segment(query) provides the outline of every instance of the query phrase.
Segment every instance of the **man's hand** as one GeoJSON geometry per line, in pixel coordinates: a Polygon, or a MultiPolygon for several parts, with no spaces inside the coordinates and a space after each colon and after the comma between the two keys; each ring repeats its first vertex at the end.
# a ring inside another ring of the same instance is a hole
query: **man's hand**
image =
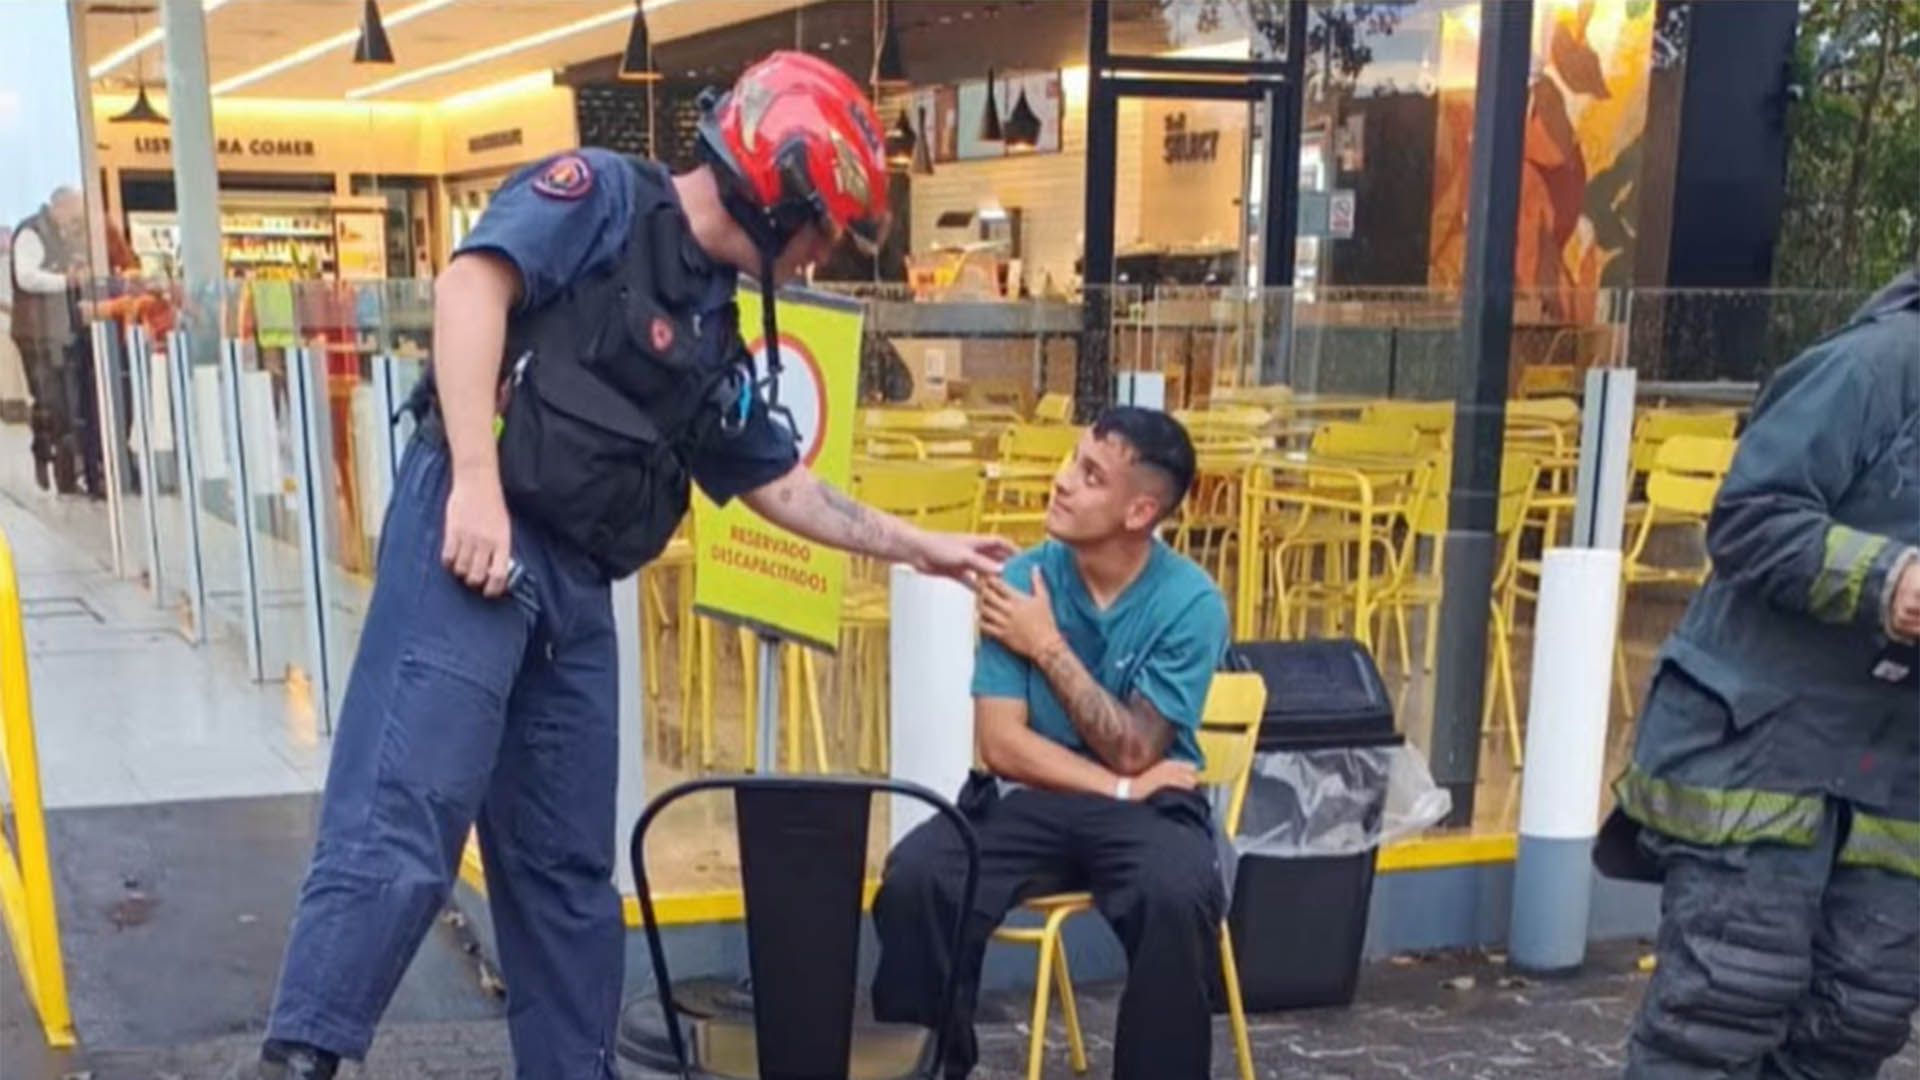
{"type": "Polygon", "coordinates": [[[1015,546],[1005,538],[922,532],[919,537],[910,563],[917,570],[926,574],[946,577],[968,584],[981,579],[998,580],[1002,565],[1017,552],[1015,546]]]}
{"type": "Polygon", "coordinates": [[[1908,641],[1920,640],[1920,558],[1908,557],[1895,586],[1888,613],[1888,625],[1894,634],[1908,641]]]}
{"type": "Polygon", "coordinates": [[[446,506],[442,562],[461,581],[490,598],[499,598],[506,590],[511,552],[511,525],[502,490],[496,478],[456,474],[446,506]]]}
{"type": "Polygon", "coordinates": [[[1199,779],[1197,769],[1188,762],[1166,759],[1152,766],[1133,780],[1130,793],[1134,801],[1144,801],[1160,790],[1193,791],[1198,785],[1199,779]]]}
{"type": "Polygon", "coordinates": [[[1034,594],[1030,596],[1019,592],[998,575],[983,577],[978,589],[981,629],[992,639],[1023,659],[1036,660],[1060,644],[1061,636],[1051,610],[1050,597],[1040,568],[1034,567],[1031,579],[1034,594]]]}

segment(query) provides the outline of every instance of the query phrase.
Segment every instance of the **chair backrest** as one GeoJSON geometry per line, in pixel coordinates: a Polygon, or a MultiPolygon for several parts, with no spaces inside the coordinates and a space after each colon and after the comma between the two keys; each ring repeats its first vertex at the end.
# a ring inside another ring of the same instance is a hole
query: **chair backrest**
{"type": "Polygon", "coordinates": [[[1362,411],[1361,423],[1397,427],[1410,427],[1424,435],[1440,434],[1452,429],[1454,417],[1454,403],[1447,401],[1382,400],[1371,403],[1362,411]]]}
{"type": "Polygon", "coordinates": [[[1668,439],[1660,446],[1653,471],[1648,475],[1646,491],[1648,503],[1657,510],[1673,515],[1704,519],[1709,515],[1721,483],[1730,468],[1737,446],[1736,439],[1678,435],[1668,439]]]}
{"type": "Polygon", "coordinates": [[[1198,740],[1205,763],[1200,778],[1203,785],[1225,788],[1230,793],[1222,827],[1229,837],[1236,832],[1251,774],[1256,743],[1268,695],[1264,678],[1257,672],[1216,672],[1203,708],[1198,740]]]}
{"type": "Polygon", "coordinates": [[[1323,424],[1315,430],[1311,443],[1312,453],[1331,456],[1352,455],[1395,457],[1411,457],[1419,452],[1420,434],[1417,428],[1409,426],[1346,421],[1335,421],[1323,424]]]}
{"type": "Polygon", "coordinates": [[[1508,415],[1510,419],[1522,419],[1538,421],[1564,426],[1575,426],[1581,421],[1581,408],[1578,402],[1570,398],[1558,397],[1533,399],[1515,399],[1508,402],[1508,415]]]}
{"type": "MultiPolygon", "coordinates": [[[[650,803],[633,828],[629,853],[650,956],[671,1044],[684,1072],[691,1065],[646,873],[645,838],[664,809],[693,794],[726,790],[734,795],[753,995],[758,1076],[767,1077],[820,1077],[848,1075],[854,1025],[859,936],[872,798],[878,794],[900,795],[927,804],[959,833],[967,859],[963,891],[949,930],[950,955],[958,955],[977,886],[980,854],[972,829],[951,803],[921,786],[896,780],[847,777],[738,776],[701,778],[671,788],[650,803]]],[[[930,1075],[940,1075],[959,965],[950,965],[934,1024],[935,1053],[930,1075]]]]}
{"type": "Polygon", "coordinates": [[[925,409],[893,407],[863,409],[859,416],[859,429],[870,431],[915,433],[922,432],[956,432],[966,430],[970,422],[967,412],[960,409],[925,409]]]}
{"type": "Polygon", "coordinates": [[[852,493],[860,502],[933,531],[970,532],[977,528],[984,480],[978,463],[966,461],[940,462],[895,462],[870,459],[857,463],[853,474],[852,493]]]}
{"type": "MultiPolygon", "coordinates": [[[[1448,528],[1451,494],[1451,454],[1435,454],[1425,467],[1408,510],[1410,533],[1429,538],[1443,537],[1448,528]]],[[[1538,459],[1537,455],[1508,451],[1502,459],[1496,520],[1496,535],[1507,536],[1514,533],[1524,514],[1527,501],[1538,478],[1538,459]]]]}
{"type": "Polygon", "coordinates": [[[1730,469],[1738,444],[1732,437],[1688,435],[1674,435],[1661,444],[1655,460],[1656,469],[1723,478],[1730,469]]]}
{"type": "Polygon", "coordinates": [[[1641,413],[1635,424],[1630,452],[1632,469],[1637,475],[1649,472],[1656,466],[1660,449],[1671,438],[1683,435],[1702,436],[1716,438],[1733,438],[1737,427],[1739,414],[1731,410],[1691,410],[1654,408],[1641,413]]]}
{"type": "Polygon", "coordinates": [[[1570,394],[1577,391],[1580,374],[1579,369],[1569,364],[1527,364],[1521,367],[1517,390],[1523,396],[1530,396],[1554,394],[1570,394]]]}
{"type": "Polygon", "coordinates": [[[1072,416],[1073,400],[1070,395],[1055,392],[1044,394],[1036,404],[1033,413],[1033,418],[1037,423],[1064,424],[1069,422],[1072,416]]]}
{"type": "Polygon", "coordinates": [[[1001,438],[999,456],[1001,461],[1057,465],[1071,455],[1077,446],[1083,433],[1080,427],[1062,423],[1058,424],[1021,424],[1008,429],[1001,438]]]}

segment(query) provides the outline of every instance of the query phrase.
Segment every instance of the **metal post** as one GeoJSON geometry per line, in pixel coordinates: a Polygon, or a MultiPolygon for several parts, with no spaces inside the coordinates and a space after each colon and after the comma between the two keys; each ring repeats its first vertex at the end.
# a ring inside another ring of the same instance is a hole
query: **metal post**
{"type": "Polygon", "coordinates": [[[206,643],[206,593],[200,510],[199,471],[191,395],[190,344],[185,330],[176,330],[169,334],[166,365],[171,389],[171,413],[175,434],[176,470],[185,518],[187,590],[191,623],[187,637],[190,643],[198,645],[206,643]]]}
{"type": "Polygon", "coordinates": [[[398,411],[396,361],[389,354],[378,354],[373,358],[371,386],[375,409],[380,419],[377,426],[375,451],[380,469],[389,481],[397,476],[401,445],[395,416],[398,411]]]}
{"type": "Polygon", "coordinates": [[[1087,158],[1085,180],[1082,331],[1075,380],[1076,420],[1085,421],[1106,401],[1112,387],[1112,323],[1118,135],[1117,115],[1118,99],[1107,70],[1110,0],[1091,0],[1089,20],[1089,105],[1087,119],[1087,158]]]}
{"type": "Polygon", "coordinates": [[[331,735],[333,718],[331,657],[328,636],[332,597],[327,521],[331,505],[331,476],[324,366],[306,346],[288,350],[291,410],[297,447],[302,518],[300,531],[303,567],[302,582],[308,641],[308,664],[315,710],[322,732],[331,735]]]}
{"type": "Polygon", "coordinates": [[[1302,95],[1305,68],[1307,7],[1305,0],[1288,0],[1284,86],[1269,91],[1266,98],[1267,126],[1265,141],[1267,171],[1262,208],[1262,286],[1269,298],[1277,295],[1280,306],[1276,330],[1263,345],[1258,383],[1269,384],[1290,379],[1294,320],[1293,287],[1296,274],[1302,95]]]}
{"type": "Polygon", "coordinates": [[[1468,222],[1467,261],[1463,290],[1462,369],[1458,384],[1448,529],[1444,541],[1444,568],[1432,741],[1432,772],[1453,798],[1448,826],[1471,824],[1478,769],[1487,639],[1509,373],[1518,199],[1528,93],[1533,0],[1483,0],[1468,222]]]}
{"type": "MultiPolygon", "coordinates": [[[[127,363],[133,400],[131,404],[133,416],[138,419],[139,441],[137,452],[149,574],[148,582],[156,607],[167,607],[167,591],[157,500],[158,479],[153,444],[153,411],[151,405],[151,344],[142,328],[131,324],[125,334],[127,363]]],[[[103,434],[103,439],[111,439],[112,457],[121,459],[122,427],[103,434]]]]}
{"type": "Polygon", "coordinates": [[[229,481],[241,553],[242,589],[244,624],[242,628],[250,673],[255,682],[265,682],[263,624],[258,583],[258,561],[250,467],[246,457],[243,422],[240,352],[243,343],[229,339],[223,341],[221,353],[225,425],[230,463],[229,481]]]}
{"type": "Polygon", "coordinates": [[[1630,476],[1629,469],[1636,394],[1636,372],[1629,368],[1589,369],[1583,407],[1572,538],[1572,546],[1620,550],[1630,476]]]}
{"type": "Polygon", "coordinates": [[[780,671],[779,660],[779,638],[769,634],[760,634],[758,638],[758,679],[759,697],[757,725],[758,748],[757,771],[766,776],[778,772],[780,671]]]}
{"type": "Polygon", "coordinates": [[[96,388],[96,414],[107,497],[111,568],[116,579],[128,576],[123,519],[122,476],[123,459],[111,434],[119,430],[119,412],[117,390],[119,343],[110,328],[116,324],[106,321],[95,321],[90,326],[96,388]]]}
{"type": "MultiPolygon", "coordinates": [[[[625,660],[617,666],[617,696],[618,708],[616,813],[619,835],[627,835],[646,805],[647,728],[645,711],[648,707],[642,676],[647,661],[645,636],[642,630],[644,601],[639,574],[631,574],[612,583],[611,588],[618,656],[625,660]]],[[[635,885],[627,859],[616,860],[615,883],[623,895],[633,895],[635,885]]]]}

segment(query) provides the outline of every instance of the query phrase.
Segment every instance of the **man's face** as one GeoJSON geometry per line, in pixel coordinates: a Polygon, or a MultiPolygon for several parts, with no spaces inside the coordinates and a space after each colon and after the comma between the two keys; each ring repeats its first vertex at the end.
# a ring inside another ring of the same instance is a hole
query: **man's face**
{"type": "Polygon", "coordinates": [[[1123,533],[1149,531],[1159,516],[1164,487],[1152,470],[1139,464],[1132,448],[1118,436],[1097,437],[1090,429],[1082,438],[1073,455],[1057,475],[1044,522],[1049,535],[1067,544],[1098,542],[1123,533]]]}
{"type": "Polygon", "coordinates": [[[775,261],[774,274],[776,286],[783,286],[797,279],[809,268],[831,255],[833,240],[818,225],[810,224],[800,230],[791,240],[775,261]]]}

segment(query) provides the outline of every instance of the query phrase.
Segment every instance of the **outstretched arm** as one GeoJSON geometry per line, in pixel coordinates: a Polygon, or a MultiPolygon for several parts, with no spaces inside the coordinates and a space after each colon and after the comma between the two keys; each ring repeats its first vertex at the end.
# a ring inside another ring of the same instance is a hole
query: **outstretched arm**
{"type": "Polygon", "coordinates": [[[806,467],[797,465],[781,477],[743,496],[748,506],[770,522],[810,540],[847,551],[911,565],[924,572],[966,580],[972,576],[997,575],[1002,561],[1015,551],[1006,539],[930,533],[886,513],[869,508],[816,477],[806,467]]]}

